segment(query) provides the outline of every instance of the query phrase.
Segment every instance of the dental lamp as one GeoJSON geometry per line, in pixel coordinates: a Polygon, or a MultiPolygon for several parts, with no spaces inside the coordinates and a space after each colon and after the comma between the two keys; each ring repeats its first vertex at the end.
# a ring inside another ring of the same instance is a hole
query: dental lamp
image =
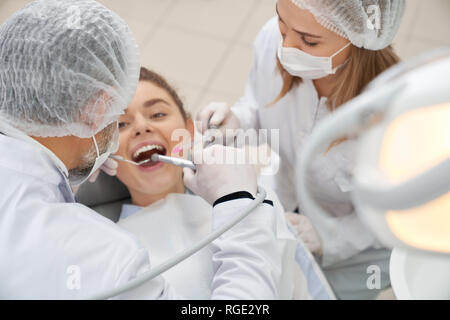
{"type": "Polygon", "coordinates": [[[302,153],[300,168],[301,178],[300,182],[302,207],[313,221],[316,216],[326,221],[324,230],[332,232],[332,218],[314,199],[308,187],[307,176],[309,165],[319,154],[323,154],[330,144],[340,138],[357,139],[356,163],[352,175],[354,187],[351,197],[359,217],[386,247],[394,248],[391,259],[390,270],[392,286],[398,299],[450,299],[450,47],[446,47],[397,65],[375,79],[361,95],[340,108],[321,123],[312,134],[302,153]]]}

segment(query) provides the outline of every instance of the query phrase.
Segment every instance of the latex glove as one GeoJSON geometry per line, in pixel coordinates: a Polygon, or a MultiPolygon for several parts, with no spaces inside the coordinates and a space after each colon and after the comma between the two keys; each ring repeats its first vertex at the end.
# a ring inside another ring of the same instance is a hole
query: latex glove
{"type": "Polygon", "coordinates": [[[89,182],[94,183],[97,179],[100,173],[100,171],[104,171],[107,174],[111,176],[115,176],[117,173],[118,164],[115,160],[108,158],[99,170],[98,170],[94,173],[93,173],[89,179],[89,182]]]}
{"type": "MultiPolygon", "coordinates": [[[[207,133],[211,126],[217,126],[221,132],[223,137],[225,137],[225,144],[230,145],[234,140],[234,135],[226,134],[228,129],[233,129],[233,131],[241,127],[240,121],[231,110],[231,108],[225,103],[216,102],[212,102],[201,111],[199,113],[196,118],[199,132],[204,135],[207,133]]],[[[230,130],[227,132],[230,133],[230,130]]]]}
{"type": "Polygon", "coordinates": [[[197,168],[196,172],[187,168],[183,169],[184,175],[184,181],[187,188],[204,199],[209,203],[212,204],[221,197],[240,191],[247,191],[256,197],[257,189],[257,180],[256,171],[253,165],[247,164],[236,164],[236,162],[223,164],[227,156],[231,159],[236,159],[237,153],[246,151],[243,149],[238,149],[227,147],[220,145],[215,145],[208,148],[196,151],[192,154],[193,160],[197,168]],[[212,162],[214,159],[216,164],[207,164],[212,162]],[[217,164],[222,159],[221,164],[217,164]]]}
{"type": "Polygon", "coordinates": [[[301,239],[302,239],[305,244],[312,253],[317,255],[321,255],[322,249],[320,237],[319,235],[313,226],[309,218],[304,215],[289,212],[285,213],[286,218],[291,224],[296,235],[301,239]]]}

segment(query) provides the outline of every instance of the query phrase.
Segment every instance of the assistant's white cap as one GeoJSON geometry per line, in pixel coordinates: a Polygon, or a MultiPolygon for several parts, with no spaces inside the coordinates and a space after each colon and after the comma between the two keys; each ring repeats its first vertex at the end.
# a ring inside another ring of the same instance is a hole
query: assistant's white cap
{"type": "Polygon", "coordinates": [[[290,0],[296,5],[302,9],[308,10],[314,15],[318,23],[328,29],[349,40],[354,46],[371,50],[380,50],[390,45],[398,31],[406,7],[405,0],[290,0]]]}

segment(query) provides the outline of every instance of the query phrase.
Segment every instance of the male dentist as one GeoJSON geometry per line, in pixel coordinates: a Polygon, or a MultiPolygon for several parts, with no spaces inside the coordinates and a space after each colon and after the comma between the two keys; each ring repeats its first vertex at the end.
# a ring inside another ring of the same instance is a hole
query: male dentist
{"type": "MultiPolygon", "coordinates": [[[[82,183],[117,149],[117,120],[133,97],[138,82],[139,66],[138,48],[126,24],[114,13],[93,0],[37,0],[13,15],[0,29],[0,294],[0,299],[85,299],[128,282],[152,268],[145,248],[133,236],[90,209],[74,202],[73,187],[82,183]]],[[[271,205],[265,202],[239,224],[212,243],[214,275],[211,299],[277,299],[276,285],[281,273],[281,258],[277,253],[275,234],[275,214],[271,205]]],[[[250,204],[257,188],[255,173],[250,165],[198,165],[198,172],[186,171],[186,184],[193,191],[215,205],[213,211],[213,228],[219,227],[250,204]]],[[[182,299],[161,276],[114,298],[123,299],[182,299]]],[[[215,147],[204,150],[202,156],[211,156],[222,151],[231,151],[223,147],[215,147]]]]}

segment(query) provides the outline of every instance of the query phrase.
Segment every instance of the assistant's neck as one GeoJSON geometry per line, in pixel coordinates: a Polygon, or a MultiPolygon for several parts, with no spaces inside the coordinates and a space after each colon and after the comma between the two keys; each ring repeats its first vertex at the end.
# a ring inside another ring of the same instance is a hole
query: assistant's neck
{"type": "Polygon", "coordinates": [[[185,187],[183,181],[183,179],[179,179],[179,181],[167,190],[158,194],[148,194],[140,190],[130,189],[129,190],[132,200],[132,204],[141,207],[146,207],[151,205],[164,198],[169,194],[173,193],[184,194],[185,192],[185,187]]]}
{"type": "Polygon", "coordinates": [[[327,98],[331,96],[333,88],[337,79],[336,74],[332,75],[330,75],[324,78],[312,81],[315,87],[318,94],[319,98],[325,97],[327,98]]]}

